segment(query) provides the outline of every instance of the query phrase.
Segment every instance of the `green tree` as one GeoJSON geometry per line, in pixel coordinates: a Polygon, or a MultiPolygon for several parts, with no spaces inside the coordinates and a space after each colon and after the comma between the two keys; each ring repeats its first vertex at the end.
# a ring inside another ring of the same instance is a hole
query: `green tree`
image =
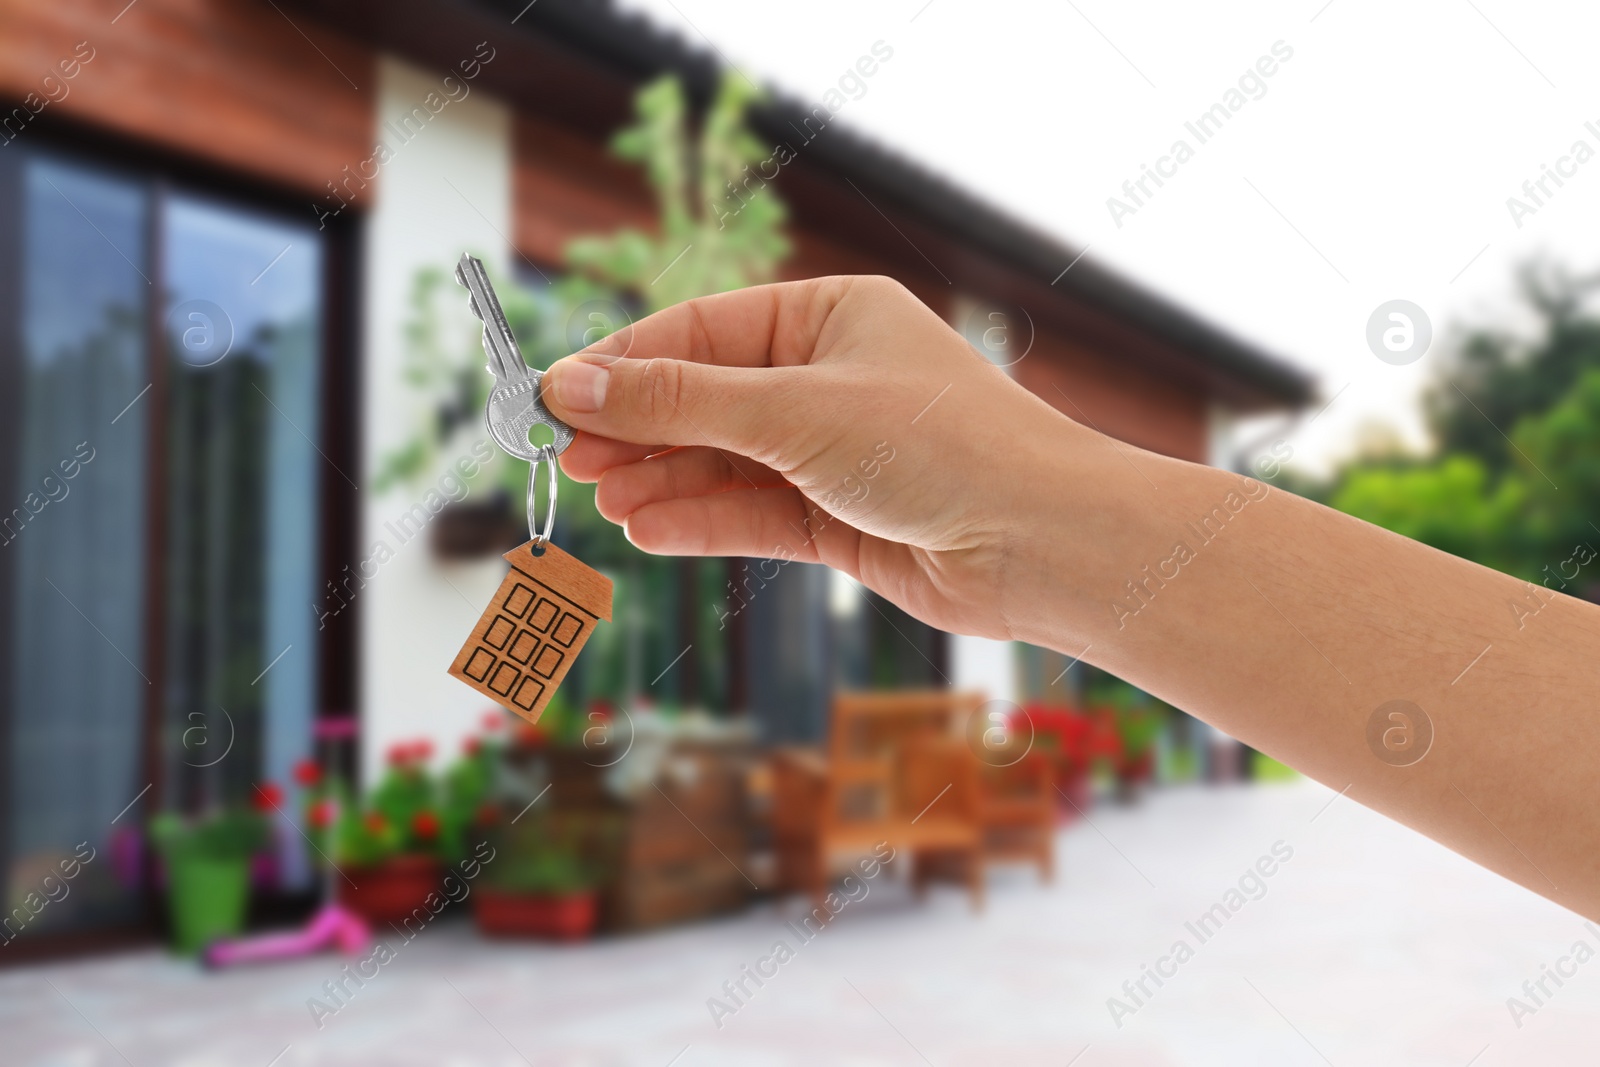
{"type": "Polygon", "coordinates": [[[1479,457],[1493,475],[1508,469],[1516,458],[1505,437],[1522,418],[1549,410],[1563,397],[1585,371],[1600,367],[1600,322],[1589,309],[1588,298],[1600,284],[1600,278],[1575,276],[1561,268],[1533,263],[1519,271],[1518,289],[1539,327],[1531,340],[1505,329],[1477,329],[1463,338],[1449,362],[1449,369],[1425,396],[1425,409],[1440,452],[1461,452],[1479,457]]]}
{"type": "Polygon", "coordinates": [[[1447,552],[1503,569],[1514,568],[1516,561],[1507,557],[1503,531],[1515,521],[1524,487],[1518,478],[1493,479],[1482,460],[1469,454],[1451,454],[1433,463],[1412,467],[1376,463],[1348,468],[1329,502],[1335,508],[1447,552]]]}
{"type": "MultiPolygon", "coordinates": [[[[1596,283],[1554,269],[1528,268],[1521,273],[1520,288],[1539,325],[1529,340],[1504,330],[1480,329],[1463,338],[1426,400],[1437,449],[1431,457],[1372,456],[1357,460],[1340,471],[1326,498],[1334,507],[1433,546],[1538,583],[1583,545],[1600,543],[1593,517],[1600,514],[1600,325],[1587,300],[1596,283]]],[[[1566,590],[1574,593],[1596,584],[1599,571],[1566,590]]]]}
{"type": "MultiPolygon", "coordinates": [[[[1588,369],[1548,411],[1522,419],[1513,432],[1515,464],[1508,478],[1520,483],[1523,503],[1507,526],[1507,537],[1524,556],[1523,576],[1542,582],[1549,568],[1572,555],[1579,544],[1600,545],[1600,530],[1595,525],[1600,512],[1600,369],[1588,369]]],[[[1579,581],[1581,587],[1593,586],[1600,578],[1600,571],[1579,581]]]]}

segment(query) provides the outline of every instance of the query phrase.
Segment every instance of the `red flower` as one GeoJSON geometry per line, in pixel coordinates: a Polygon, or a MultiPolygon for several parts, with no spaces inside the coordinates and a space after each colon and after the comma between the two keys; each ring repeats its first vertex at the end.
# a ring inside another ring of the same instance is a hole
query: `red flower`
{"type": "Polygon", "coordinates": [[[259,811],[265,812],[275,810],[281,802],[283,797],[282,789],[276,783],[269,782],[256,785],[252,801],[255,808],[259,811]]]}
{"type": "Polygon", "coordinates": [[[486,732],[493,733],[497,732],[504,726],[505,716],[503,711],[498,709],[483,713],[481,721],[482,729],[486,732]]]}
{"type": "Polygon", "coordinates": [[[487,826],[497,821],[499,816],[499,809],[495,804],[486,802],[480,806],[473,821],[480,826],[487,826]]]}
{"type": "Polygon", "coordinates": [[[323,829],[330,825],[334,816],[334,806],[331,801],[326,799],[315,802],[308,810],[308,822],[313,829],[323,829]]]}
{"type": "Polygon", "coordinates": [[[314,759],[303,759],[296,764],[293,771],[294,780],[300,785],[308,788],[316,786],[321,781],[321,769],[314,759]]]}
{"type": "Polygon", "coordinates": [[[538,726],[524,722],[519,722],[517,726],[516,740],[520,747],[536,749],[542,747],[548,738],[545,730],[538,726]]]}
{"type": "Polygon", "coordinates": [[[481,751],[482,745],[482,740],[475,736],[468,736],[463,743],[463,748],[466,755],[471,756],[475,756],[481,751]]]}
{"type": "Polygon", "coordinates": [[[424,762],[433,754],[433,743],[425,737],[408,741],[396,742],[387,749],[387,758],[390,764],[398,766],[424,762]]]}
{"type": "Polygon", "coordinates": [[[383,816],[377,812],[370,812],[365,816],[364,823],[365,827],[370,833],[377,834],[381,833],[387,828],[387,824],[383,816]]]}
{"type": "Polygon", "coordinates": [[[427,810],[417,812],[413,817],[412,824],[413,833],[420,839],[432,839],[438,834],[440,827],[440,820],[436,814],[427,810]]]}

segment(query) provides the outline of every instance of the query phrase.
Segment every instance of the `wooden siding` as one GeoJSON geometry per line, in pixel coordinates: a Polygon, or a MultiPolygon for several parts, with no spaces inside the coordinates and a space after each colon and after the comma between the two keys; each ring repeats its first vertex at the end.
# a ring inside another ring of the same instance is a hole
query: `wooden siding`
{"type": "Polygon", "coordinates": [[[125,0],[0,0],[0,94],[7,116],[33,92],[38,100],[54,95],[34,121],[65,116],[319,196],[327,183],[372,155],[375,120],[375,66],[373,52],[300,15],[292,21],[269,4],[231,0],[140,0],[123,10],[125,0]],[[44,85],[81,42],[95,51],[72,79],[44,85]]]}

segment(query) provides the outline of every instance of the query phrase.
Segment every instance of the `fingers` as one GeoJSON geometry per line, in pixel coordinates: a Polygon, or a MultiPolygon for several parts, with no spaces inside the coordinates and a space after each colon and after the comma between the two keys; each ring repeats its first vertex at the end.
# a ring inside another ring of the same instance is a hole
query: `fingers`
{"type": "Polygon", "coordinates": [[[793,366],[807,363],[828,315],[853,285],[850,277],[832,277],[752,287],[685,301],[647,317],[586,349],[586,353],[622,358],[666,358],[731,367],[793,366]]]}
{"type": "Polygon", "coordinates": [[[852,286],[851,278],[830,278],[746,289],[685,302],[652,315],[587,350],[557,362],[544,376],[544,398],[554,414],[578,429],[635,445],[712,445],[769,460],[803,425],[796,413],[803,403],[804,372],[829,315],[852,286]]]}
{"type": "Polygon", "coordinates": [[[733,454],[709,448],[682,448],[606,471],[600,479],[596,494],[596,504],[601,514],[610,521],[621,523],[642,506],[664,500],[707,495],[735,490],[780,487],[788,484],[782,475],[759,463],[733,454]]]}
{"type": "Polygon", "coordinates": [[[626,536],[637,548],[657,554],[747,556],[827,563],[854,575],[859,531],[815,508],[796,488],[783,487],[735,490],[704,496],[664,500],[640,506],[625,521],[626,536]]]}
{"type": "Polygon", "coordinates": [[[759,368],[710,365],[673,358],[621,358],[585,353],[556,362],[544,377],[544,398],[555,415],[579,430],[622,442],[658,446],[711,445],[765,460],[793,444],[804,424],[801,410],[808,398],[802,395],[807,368],[759,368]]]}
{"type": "Polygon", "coordinates": [[[602,475],[614,468],[638,462],[653,454],[669,450],[670,446],[627,443],[579,431],[566,451],[559,456],[562,472],[577,482],[592,483],[599,481],[602,475]]]}

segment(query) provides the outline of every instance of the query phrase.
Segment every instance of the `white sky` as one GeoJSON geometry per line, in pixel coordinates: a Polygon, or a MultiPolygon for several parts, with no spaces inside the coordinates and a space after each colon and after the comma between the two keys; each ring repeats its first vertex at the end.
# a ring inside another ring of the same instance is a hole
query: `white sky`
{"type": "Polygon", "coordinates": [[[1588,271],[1600,260],[1600,157],[1585,164],[1518,229],[1505,202],[1582,139],[1600,150],[1585,121],[1600,123],[1600,73],[1591,44],[1600,37],[1600,11],[1593,5],[1497,0],[1335,0],[1117,3],[1112,0],[893,0],[765,0],[620,0],[699,44],[706,37],[751,79],[815,101],[878,39],[895,51],[840,119],[1025,220],[1091,251],[1089,255],[1315,373],[1335,404],[1291,440],[1298,461],[1317,468],[1349,448],[1359,425],[1383,420],[1420,442],[1415,401],[1453,327],[1511,317],[1513,267],[1539,253],[1588,271]],[[1378,304],[1398,298],[1414,301],[1431,315],[1436,339],[1429,356],[1405,368],[1379,362],[1365,345],[1365,324],[1378,304]],[[1255,98],[1203,146],[1184,130],[1280,39],[1294,50],[1255,98]],[[1183,136],[1196,155],[1118,230],[1105,202],[1183,136]]]}

